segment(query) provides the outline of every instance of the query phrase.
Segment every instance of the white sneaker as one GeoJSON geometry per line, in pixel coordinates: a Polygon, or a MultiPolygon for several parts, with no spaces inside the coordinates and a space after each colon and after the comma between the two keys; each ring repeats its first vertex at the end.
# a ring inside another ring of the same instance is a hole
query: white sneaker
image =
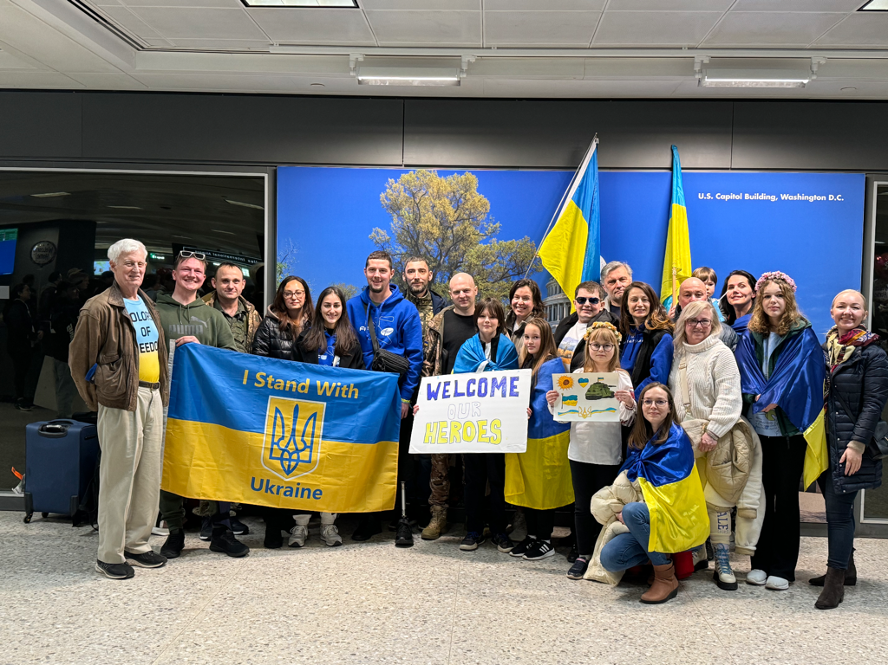
{"type": "Polygon", "coordinates": [[[292,548],[300,548],[304,546],[308,535],[308,526],[296,525],[290,530],[290,536],[288,540],[288,546],[292,548]]]}
{"type": "Polygon", "coordinates": [[[322,524],[320,533],[321,539],[325,542],[327,546],[334,547],[342,545],[343,541],[342,537],[339,535],[337,527],[333,524],[322,524]]]}
{"type": "Polygon", "coordinates": [[[776,576],[769,576],[765,584],[766,589],[781,591],[789,589],[789,581],[783,578],[776,576]]]}
{"type": "Polygon", "coordinates": [[[768,577],[765,571],[756,569],[750,571],[747,575],[746,580],[747,584],[759,586],[765,585],[768,577]]]}

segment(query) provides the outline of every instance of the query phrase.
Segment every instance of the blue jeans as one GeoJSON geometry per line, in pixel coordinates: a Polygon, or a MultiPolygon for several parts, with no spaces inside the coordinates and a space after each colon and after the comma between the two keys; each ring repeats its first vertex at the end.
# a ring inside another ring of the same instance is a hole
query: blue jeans
{"type": "Polygon", "coordinates": [[[853,541],[855,528],[854,509],[854,503],[858,492],[836,493],[829,469],[818,481],[823,490],[828,528],[828,566],[837,569],[846,569],[853,550],[853,541]]]}
{"type": "Polygon", "coordinates": [[[622,514],[623,520],[630,531],[616,536],[603,547],[600,556],[601,565],[608,571],[621,571],[647,563],[649,559],[656,566],[669,564],[671,560],[667,554],[647,551],[650,535],[650,515],[646,504],[641,502],[634,502],[624,506],[622,514]]]}

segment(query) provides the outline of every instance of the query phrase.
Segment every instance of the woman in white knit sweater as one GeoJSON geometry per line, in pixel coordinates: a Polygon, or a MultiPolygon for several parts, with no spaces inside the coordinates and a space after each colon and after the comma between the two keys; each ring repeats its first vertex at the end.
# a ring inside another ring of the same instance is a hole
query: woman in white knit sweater
{"type": "MultiPolygon", "coordinates": [[[[705,455],[714,450],[719,439],[728,434],[740,419],[743,404],[739,371],[732,353],[719,339],[720,325],[715,309],[709,301],[697,301],[685,306],[676,325],[674,336],[674,356],[668,385],[675,398],[680,423],[699,420],[704,422],[698,450],[705,455]]],[[[729,544],[731,532],[731,507],[711,492],[708,497],[711,537],[716,563],[714,579],[721,589],[737,590],[737,583],[729,562],[729,544]]],[[[760,483],[757,473],[754,484],[760,483]]]]}

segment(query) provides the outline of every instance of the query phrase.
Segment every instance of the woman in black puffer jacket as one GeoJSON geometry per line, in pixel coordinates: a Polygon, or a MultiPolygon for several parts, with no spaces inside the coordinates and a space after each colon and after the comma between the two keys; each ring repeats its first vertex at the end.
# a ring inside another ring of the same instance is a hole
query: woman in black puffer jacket
{"type": "Polygon", "coordinates": [[[823,585],[824,589],[815,604],[818,609],[836,608],[843,600],[844,584],[855,585],[857,575],[852,558],[855,525],[853,507],[858,490],[879,487],[882,475],[882,463],[872,457],[867,448],[887,401],[887,354],[877,343],[877,335],[868,332],[861,324],[867,315],[864,298],[858,291],[846,290],[835,296],[830,312],[836,324],[828,333],[824,347],[828,373],[829,392],[827,400],[827,445],[829,457],[829,468],[819,480],[825,499],[828,528],[828,569],[826,575],[810,580],[812,585],[823,585]]]}
{"type": "Polygon", "coordinates": [[[284,278],[279,285],[275,298],[254,337],[252,353],[256,355],[288,360],[296,360],[294,349],[296,341],[301,333],[313,324],[314,308],[308,284],[302,278],[290,275],[284,278]]]}

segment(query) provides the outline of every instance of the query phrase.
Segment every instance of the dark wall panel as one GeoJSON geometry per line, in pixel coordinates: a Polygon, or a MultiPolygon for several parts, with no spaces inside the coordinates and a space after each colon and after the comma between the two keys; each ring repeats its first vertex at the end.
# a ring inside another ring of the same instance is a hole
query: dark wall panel
{"type": "Polygon", "coordinates": [[[887,171],[887,106],[885,102],[738,102],[734,103],[735,110],[732,167],[738,169],[779,169],[887,171]]]}
{"type": "Polygon", "coordinates": [[[356,99],[160,94],[145,95],[99,93],[84,96],[84,158],[98,159],[239,162],[270,164],[347,164],[396,165],[401,163],[402,129],[402,101],[395,99],[356,99]]]}
{"type": "Polygon", "coordinates": [[[0,154],[5,158],[81,158],[81,104],[83,97],[75,93],[65,92],[34,92],[30,93],[0,92],[0,154]]]}
{"type": "Polygon", "coordinates": [[[576,168],[595,132],[600,138],[599,165],[603,168],[670,168],[672,143],[680,148],[684,168],[728,169],[731,165],[732,102],[633,101],[406,100],[405,104],[405,164],[411,165],[576,168]]]}

